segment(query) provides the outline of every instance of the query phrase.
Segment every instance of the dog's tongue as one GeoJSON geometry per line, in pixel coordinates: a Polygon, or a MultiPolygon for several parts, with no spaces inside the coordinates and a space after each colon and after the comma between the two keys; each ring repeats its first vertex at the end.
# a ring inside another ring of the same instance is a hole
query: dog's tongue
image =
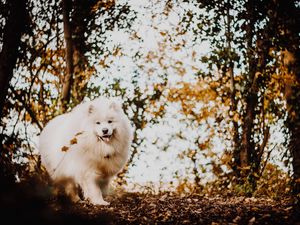
{"type": "Polygon", "coordinates": [[[103,141],[108,142],[110,141],[110,137],[102,137],[103,141]]]}

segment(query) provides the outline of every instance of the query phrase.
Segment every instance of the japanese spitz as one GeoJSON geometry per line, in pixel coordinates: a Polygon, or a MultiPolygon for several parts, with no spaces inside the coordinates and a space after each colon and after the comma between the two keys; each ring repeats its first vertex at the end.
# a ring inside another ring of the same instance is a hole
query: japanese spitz
{"type": "Polygon", "coordinates": [[[83,103],[77,106],[70,112],[56,117],[48,123],[41,133],[39,141],[39,148],[42,163],[55,183],[59,185],[74,201],[80,200],[80,193],[77,187],[81,188],[83,198],[89,201],[93,204],[105,205],[110,204],[102,198],[107,194],[110,182],[115,175],[123,168],[127,161],[133,134],[133,130],[127,117],[122,110],[122,105],[115,100],[100,97],[92,101],[83,103]]]}

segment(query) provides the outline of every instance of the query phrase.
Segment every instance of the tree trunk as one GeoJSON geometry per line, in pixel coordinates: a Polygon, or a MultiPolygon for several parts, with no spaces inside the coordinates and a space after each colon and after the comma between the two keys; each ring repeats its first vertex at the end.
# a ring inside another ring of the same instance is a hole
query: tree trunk
{"type": "Polygon", "coordinates": [[[248,91],[245,102],[246,103],[246,107],[243,119],[243,123],[241,139],[241,144],[239,158],[241,168],[245,168],[249,167],[250,161],[251,152],[254,151],[254,146],[252,138],[253,138],[253,131],[255,115],[255,109],[257,105],[258,101],[257,90],[257,85],[255,77],[255,71],[256,67],[255,60],[253,53],[253,44],[254,18],[254,6],[251,2],[246,3],[247,13],[248,13],[246,17],[248,24],[246,28],[247,51],[248,65],[248,78],[247,76],[248,84],[248,91]]]}
{"type": "MultiPolygon", "coordinates": [[[[293,76],[293,80],[286,84],[286,97],[288,113],[287,124],[288,129],[290,134],[289,147],[290,152],[292,157],[293,175],[294,185],[293,190],[296,196],[300,201],[300,67],[299,56],[300,52],[299,50],[291,49],[292,61],[286,61],[287,64],[285,66],[289,68],[293,76]]],[[[298,38],[298,44],[300,42],[298,38]]]]}
{"type": "Polygon", "coordinates": [[[243,127],[241,144],[240,157],[240,166],[243,168],[249,167],[251,161],[250,157],[253,150],[254,152],[254,144],[252,139],[253,135],[253,131],[255,115],[255,108],[257,104],[258,100],[257,93],[256,93],[252,91],[251,90],[246,99],[246,111],[244,119],[243,127]]]}
{"type": "Polygon", "coordinates": [[[20,45],[22,33],[25,31],[26,19],[27,21],[26,12],[26,0],[11,0],[7,1],[9,12],[6,22],[3,35],[3,41],[2,50],[0,54],[0,115],[0,120],[2,117],[3,110],[5,103],[5,99],[8,91],[9,83],[13,75],[13,70],[16,64],[18,56],[18,49],[20,45]]]}
{"type": "Polygon", "coordinates": [[[238,128],[239,130],[239,125],[235,115],[238,113],[237,110],[237,101],[236,97],[237,89],[236,91],[234,72],[234,65],[232,53],[233,49],[232,48],[232,36],[233,34],[231,29],[232,25],[232,22],[230,12],[231,7],[232,9],[232,4],[234,4],[231,0],[227,0],[226,15],[227,13],[226,34],[227,49],[228,61],[227,72],[230,78],[230,114],[233,127],[233,131],[232,129],[233,135],[233,156],[235,160],[235,161],[232,166],[234,173],[238,171],[237,165],[241,164],[240,163],[239,153],[240,149],[240,138],[238,128]]]}
{"type": "MultiPolygon", "coordinates": [[[[13,71],[16,65],[17,60],[18,56],[19,48],[21,41],[21,37],[25,30],[27,18],[26,5],[26,0],[10,0],[5,3],[8,4],[8,8],[9,12],[6,21],[4,29],[3,38],[2,50],[0,54],[0,121],[4,113],[5,101],[8,91],[10,81],[13,76],[13,71]]],[[[5,190],[5,188],[11,188],[11,185],[13,185],[15,180],[15,175],[11,168],[11,160],[6,154],[2,145],[3,139],[2,135],[0,135],[0,168],[1,190],[5,190]]]]}
{"type": "Polygon", "coordinates": [[[63,0],[63,14],[64,30],[64,34],[66,45],[66,73],[63,81],[62,90],[62,104],[64,112],[72,97],[72,104],[77,104],[81,102],[85,96],[86,92],[87,82],[89,78],[92,73],[89,66],[87,57],[85,55],[87,49],[86,42],[86,37],[85,35],[88,31],[88,27],[90,22],[95,19],[95,8],[99,1],[95,0],[77,0],[72,2],[72,0],[63,0]]]}
{"type": "Polygon", "coordinates": [[[276,33],[278,34],[278,42],[281,49],[284,49],[285,54],[283,55],[282,62],[285,69],[284,73],[292,76],[292,78],[285,82],[285,96],[287,104],[287,113],[288,115],[286,123],[290,135],[289,144],[289,150],[292,156],[293,176],[293,190],[295,195],[298,200],[298,205],[300,208],[300,51],[299,47],[300,43],[300,39],[299,35],[300,31],[299,22],[300,24],[299,11],[299,7],[295,6],[297,5],[295,0],[287,0],[283,1],[275,2],[276,14],[273,12],[274,19],[272,20],[278,21],[276,33]]]}
{"type": "Polygon", "coordinates": [[[300,80],[298,80],[298,82],[297,86],[295,85],[292,89],[292,94],[291,98],[287,99],[288,107],[289,107],[288,116],[289,124],[288,126],[290,134],[289,148],[292,156],[293,175],[294,183],[294,192],[296,196],[300,199],[300,145],[300,93],[300,80]]]}
{"type": "Polygon", "coordinates": [[[233,133],[233,148],[234,158],[239,160],[238,161],[237,163],[239,163],[240,160],[238,154],[239,154],[240,140],[238,129],[239,129],[238,121],[235,118],[235,114],[237,114],[237,105],[236,92],[234,76],[233,69],[233,62],[230,62],[230,65],[228,69],[228,72],[230,76],[231,84],[231,91],[230,96],[231,102],[230,107],[230,111],[232,114],[233,133]]]}
{"type": "Polygon", "coordinates": [[[63,0],[62,5],[63,3],[63,21],[64,27],[65,49],[66,71],[62,83],[62,91],[61,95],[62,105],[62,110],[65,111],[67,110],[67,106],[70,101],[71,93],[71,88],[73,81],[74,66],[73,61],[73,54],[74,50],[73,47],[72,34],[72,30],[70,18],[70,14],[72,5],[72,1],[70,0],[63,0]]]}

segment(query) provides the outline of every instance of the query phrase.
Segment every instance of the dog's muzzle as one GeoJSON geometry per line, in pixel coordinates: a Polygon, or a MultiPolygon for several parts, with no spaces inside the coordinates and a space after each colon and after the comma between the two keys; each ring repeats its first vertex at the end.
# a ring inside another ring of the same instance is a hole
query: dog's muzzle
{"type": "Polygon", "coordinates": [[[102,141],[107,143],[108,142],[110,141],[113,135],[114,134],[110,135],[105,135],[99,136],[101,135],[96,134],[96,136],[98,140],[98,141],[102,141]]]}

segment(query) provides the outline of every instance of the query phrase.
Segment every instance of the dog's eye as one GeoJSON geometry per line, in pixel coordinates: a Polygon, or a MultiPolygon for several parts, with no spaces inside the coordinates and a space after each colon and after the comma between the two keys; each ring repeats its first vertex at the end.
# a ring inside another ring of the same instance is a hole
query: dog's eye
{"type": "Polygon", "coordinates": [[[100,122],[98,121],[95,123],[98,125],[100,125],[100,122]]]}
{"type": "Polygon", "coordinates": [[[112,120],[108,120],[108,123],[112,123],[112,120]]]}

